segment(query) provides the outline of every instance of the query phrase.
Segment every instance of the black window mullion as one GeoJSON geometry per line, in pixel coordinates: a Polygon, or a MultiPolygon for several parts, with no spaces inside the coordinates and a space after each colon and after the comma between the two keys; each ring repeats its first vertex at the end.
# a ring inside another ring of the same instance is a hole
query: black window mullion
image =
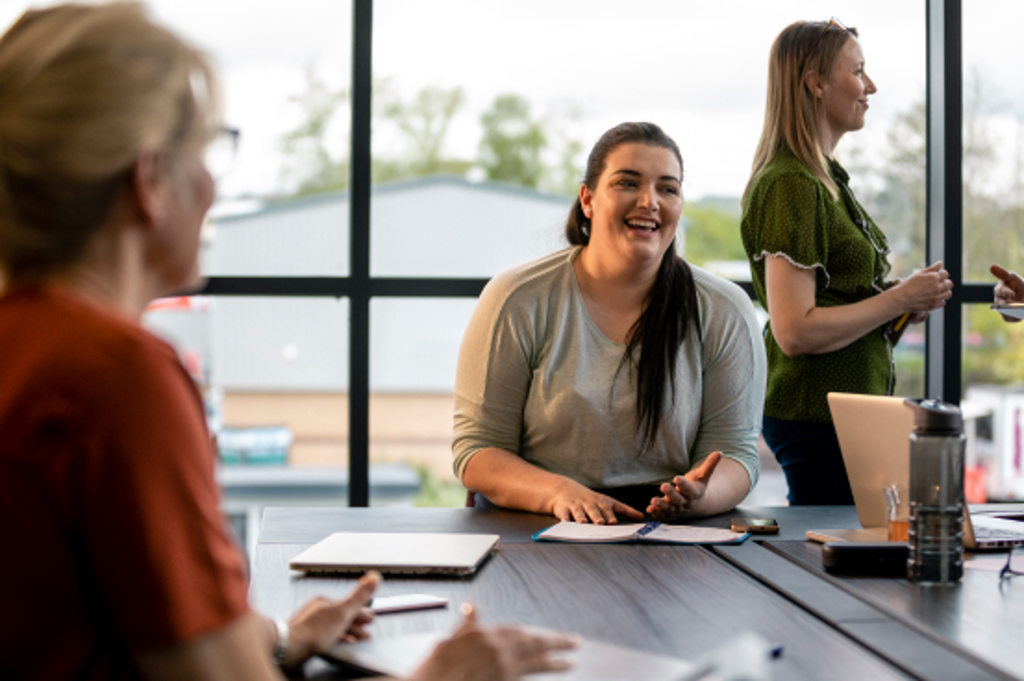
{"type": "Polygon", "coordinates": [[[962,304],[966,302],[963,288],[962,225],[962,44],[961,36],[962,14],[960,0],[927,0],[927,66],[926,249],[928,262],[942,260],[954,284],[953,296],[942,311],[931,315],[927,324],[925,374],[925,394],[930,397],[940,397],[948,402],[959,403],[962,383],[961,350],[962,304]]]}
{"type": "Polygon", "coordinates": [[[965,283],[960,286],[959,297],[961,303],[968,304],[979,303],[992,304],[993,300],[993,290],[994,284],[970,283],[965,283]]]}
{"type": "Polygon", "coordinates": [[[368,411],[369,391],[370,213],[371,170],[370,140],[372,81],[372,0],[353,0],[353,45],[350,202],[351,256],[349,372],[349,506],[365,506],[369,505],[369,468],[368,464],[369,416],[368,411]]]}
{"type": "Polygon", "coordinates": [[[241,296],[318,296],[345,297],[350,295],[350,279],[343,277],[280,277],[258,276],[210,276],[196,295],[241,296]]]}

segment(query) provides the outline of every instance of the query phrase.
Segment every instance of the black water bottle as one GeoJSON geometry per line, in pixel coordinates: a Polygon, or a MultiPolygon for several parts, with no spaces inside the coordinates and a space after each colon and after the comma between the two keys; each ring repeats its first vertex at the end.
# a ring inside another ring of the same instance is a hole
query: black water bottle
{"type": "Polygon", "coordinates": [[[961,412],[958,407],[938,400],[906,400],[915,412],[915,427],[910,439],[909,530],[908,579],[924,584],[950,584],[961,580],[963,568],[964,459],[965,447],[961,412]]]}

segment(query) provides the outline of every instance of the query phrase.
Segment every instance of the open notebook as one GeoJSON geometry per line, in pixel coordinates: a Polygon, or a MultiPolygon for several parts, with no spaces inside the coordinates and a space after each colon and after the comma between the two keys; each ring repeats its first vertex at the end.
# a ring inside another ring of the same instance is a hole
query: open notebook
{"type": "MultiPolygon", "coordinates": [[[[886,513],[887,509],[883,488],[894,483],[907,490],[909,481],[909,438],[914,426],[913,411],[904,402],[904,398],[829,392],[828,400],[862,529],[808,530],[807,537],[816,541],[884,541],[888,538],[886,513]]],[[[978,550],[1003,548],[1024,542],[1024,523],[994,514],[974,514],[964,512],[964,546],[969,549],[978,550]]]]}
{"type": "Polygon", "coordinates": [[[750,535],[721,528],[665,524],[655,521],[644,523],[629,523],[610,525],[601,525],[568,521],[562,521],[533,535],[533,541],[548,541],[582,543],[607,543],[640,542],[684,544],[725,544],[740,543],[750,535]]]}

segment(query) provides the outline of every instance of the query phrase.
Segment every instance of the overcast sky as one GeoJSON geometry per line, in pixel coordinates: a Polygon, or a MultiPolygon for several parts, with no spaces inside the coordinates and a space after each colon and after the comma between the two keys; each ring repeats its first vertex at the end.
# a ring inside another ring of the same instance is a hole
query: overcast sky
{"type": "MultiPolygon", "coordinates": [[[[686,164],[685,192],[689,198],[741,193],[762,123],[767,56],[772,40],[784,26],[796,19],[826,20],[833,14],[860,31],[868,71],[879,87],[858,142],[871,149],[879,149],[892,115],[924,97],[924,0],[846,0],[829,3],[806,0],[725,0],[716,3],[685,0],[641,0],[632,3],[604,0],[377,0],[374,8],[374,77],[390,79],[396,90],[409,96],[425,86],[462,87],[468,100],[449,135],[449,152],[474,157],[479,136],[479,115],[499,93],[514,92],[529,98],[535,115],[563,121],[567,110],[578,109],[581,119],[567,131],[588,148],[601,132],[619,121],[644,119],[658,122],[679,142],[686,164]]],[[[303,69],[312,65],[333,87],[347,86],[350,72],[351,6],[340,0],[290,0],[286,3],[248,0],[154,0],[148,3],[154,13],[214,56],[225,81],[228,120],[243,130],[240,161],[221,187],[224,194],[273,192],[281,183],[278,139],[300,119],[300,111],[288,98],[303,91],[303,69]]],[[[965,3],[965,61],[995,85],[998,99],[1024,110],[1015,46],[1024,14],[1017,1],[965,3]]],[[[19,0],[0,0],[0,23],[10,24],[27,4],[19,0]]],[[[348,144],[342,129],[335,146],[348,144]]]]}

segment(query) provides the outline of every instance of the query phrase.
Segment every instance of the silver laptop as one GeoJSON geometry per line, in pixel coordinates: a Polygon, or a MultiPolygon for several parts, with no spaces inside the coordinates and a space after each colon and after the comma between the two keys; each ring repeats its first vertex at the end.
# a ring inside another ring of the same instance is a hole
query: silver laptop
{"type": "MultiPolygon", "coordinates": [[[[887,506],[882,488],[894,483],[907,490],[909,481],[909,436],[914,427],[913,411],[904,402],[904,398],[829,392],[828,400],[862,529],[850,530],[808,530],[807,537],[817,541],[887,541],[887,506]]],[[[1012,519],[999,517],[998,513],[987,514],[964,512],[964,547],[975,550],[996,549],[1024,543],[1024,523],[1012,519]]]]}
{"type": "Polygon", "coordinates": [[[473,574],[490,555],[500,539],[497,534],[425,533],[375,533],[341,532],[332,534],[292,558],[288,564],[291,569],[308,573],[362,573],[372,569],[388,574],[467,576],[473,574]]]}

